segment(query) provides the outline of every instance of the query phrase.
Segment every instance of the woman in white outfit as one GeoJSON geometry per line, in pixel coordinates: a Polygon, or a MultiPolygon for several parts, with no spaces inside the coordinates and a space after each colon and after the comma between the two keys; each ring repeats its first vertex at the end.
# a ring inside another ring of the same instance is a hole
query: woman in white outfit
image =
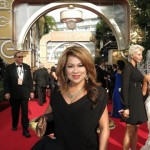
{"type": "Polygon", "coordinates": [[[143,89],[142,89],[144,97],[148,92],[148,96],[145,102],[145,106],[148,119],[148,129],[149,131],[147,140],[145,144],[141,149],[142,150],[150,150],[150,74],[144,76],[143,85],[143,89]]]}

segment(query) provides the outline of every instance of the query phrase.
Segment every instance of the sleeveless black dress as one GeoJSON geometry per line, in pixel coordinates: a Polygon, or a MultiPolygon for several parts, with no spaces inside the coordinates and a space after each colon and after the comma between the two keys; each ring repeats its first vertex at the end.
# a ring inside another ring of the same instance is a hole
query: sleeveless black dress
{"type": "Polygon", "coordinates": [[[97,105],[93,108],[92,106],[93,106],[91,102],[87,97],[87,95],[86,95],[82,97],[77,101],[71,104],[67,104],[66,102],[59,91],[56,91],[52,94],[51,99],[51,104],[53,112],[54,119],[55,125],[55,133],[56,139],[52,140],[48,137],[43,138],[40,142],[36,143],[32,150],[38,150],[38,149],[44,142],[44,146],[46,150],[56,150],[52,148],[52,143],[56,142],[55,147],[62,145],[61,146],[58,150],[98,150],[99,145],[98,140],[98,135],[96,132],[96,128],[97,130],[99,120],[104,111],[105,108],[107,104],[108,97],[105,91],[102,87],[98,87],[99,94],[98,95],[98,101],[97,105]]]}

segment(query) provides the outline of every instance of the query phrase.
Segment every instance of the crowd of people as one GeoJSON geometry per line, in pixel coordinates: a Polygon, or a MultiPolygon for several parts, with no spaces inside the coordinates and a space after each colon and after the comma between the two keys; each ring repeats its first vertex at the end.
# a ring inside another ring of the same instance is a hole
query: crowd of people
{"type": "MultiPolygon", "coordinates": [[[[75,150],[79,149],[86,150],[107,150],[108,141],[110,132],[110,116],[116,118],[120,118],[120,121],[124,121],[126,125],[125,129],[125,133],[123,141],[123,150],[136,150],[137,142],[138,138],[137,134],[139,125],[148,121],[148,128],[150,128],[150,116],[149,112],[150,104],[150,100],[148,91],[150,91],[150,75],[143,75],[137,68],[137,63],[142,62],[142,53],[144,49],[141,45],[131,45],[128,54],[128,61],[121,60],[117,60],[116,64],[108,65],[104,60],[100,60],[96,65],[89,51],[82,47],[76,46],[68,47],[62,54],[58,61],[57,68],[54,65],[50,68],[45,68],[42,62],[37,69],[32,72],[29,65],[23,63],[23,52],[16,52],[14,55],[15,62],[7,66],[4,75],[3,85],[4,85],[5,98],[10,101],[12,118],[12,130],[16,132],[18,124],[20,107],[22,111],[21,115],[22,117],[21,121],[23,130],[23,136],[28,138],[31,136],[28,129],[29,125],[28,112],[28,102],[29,98],[32,99],[37,95],[38,103],[41,107],[46,101],[46,92],[49,91],[48,95],[50,96],[49,112],[53,114],[54,122],[54,134],[55,138],[51,138],[51,136],[46,136],[39,140],[32,148],[32,150],[41,150],[44,146],[45,150],[51,149],[66,150],[75,150]],[[110,115],[108,112],[107,107],[108,101],[112,101],[112,110],[110,115]]],[[[150,149],[150,138],[148,138],[145,144],[142,148],[142,150],[150,149]]]]}

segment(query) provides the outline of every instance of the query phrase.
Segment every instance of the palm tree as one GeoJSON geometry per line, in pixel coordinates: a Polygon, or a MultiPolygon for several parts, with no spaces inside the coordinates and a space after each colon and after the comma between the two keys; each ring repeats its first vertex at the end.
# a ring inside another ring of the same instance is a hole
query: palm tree
{"type": "Polygon", "coordinates": [[[97,46],[96,44],[97,49],[100,49],[100,55],[107,58],[108,56],[108,51],[113,48],[117,48],[116,40],[111,29],[107,24],[105,21],[100,19],[101,20],[97,23],[96,28],[96,37],[95,35],[97,42],[97,46]],[[102,41],[102,46],[101,44],[102,41]]]}
{"type": "Polygon", "coordinates": [[[51,16],[44,15],[45,16],[41,16],[43,17],[39,18],[37,22],[39,30],[39,34],[40,38],[44,35],[48,33],[52,30],[57,30],[56,22],[54,18],[51,16]]]}

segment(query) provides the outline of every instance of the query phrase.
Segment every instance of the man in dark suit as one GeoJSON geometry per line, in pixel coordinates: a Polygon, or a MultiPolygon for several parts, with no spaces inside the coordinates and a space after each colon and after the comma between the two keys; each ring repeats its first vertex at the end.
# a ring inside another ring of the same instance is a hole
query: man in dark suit
{"type": "Polygon", "coordinates": [[[38,98],[38,102],[41,107],[46,101],[46,88],[49,88],[49,78],[48,71],[44,66],[44,64],[40,63],[39,66],[39,68],[34,72],[33,77],[33,81],[36,86],[37,90],[38,98]]]}
{"type": "Polygon", "coordinates": [[[100,60],[98,66],[97,64],[95,65],[97,76],[97,80],[101,85],[103,88],[107,88],[107,79],[108,77],[107,76],[108,74],[105,67],[105,61],[104,60],[100,60]]]}
{"type": "Polygon", "coordinates": [[[4,75],[3,85],[5,97],[8,100],[10,100],[11,107],[12,121],[12,130],[14,131],[18,130],[17,129],[19,118],[19,114],[20,108],[21,106],[21,122],[23,130],[23,136],[27,137],[28,138],[31,136],[28,130],[29,123],[28,114],[28,104],[29,96],[32,100],[34,98],[33,87],[33,83],[31,75],[30,66],[24,63],[23,62],[23,53],[21,52],[16,52],[14,55],[15,62],[7,66],[4,75]]]}

